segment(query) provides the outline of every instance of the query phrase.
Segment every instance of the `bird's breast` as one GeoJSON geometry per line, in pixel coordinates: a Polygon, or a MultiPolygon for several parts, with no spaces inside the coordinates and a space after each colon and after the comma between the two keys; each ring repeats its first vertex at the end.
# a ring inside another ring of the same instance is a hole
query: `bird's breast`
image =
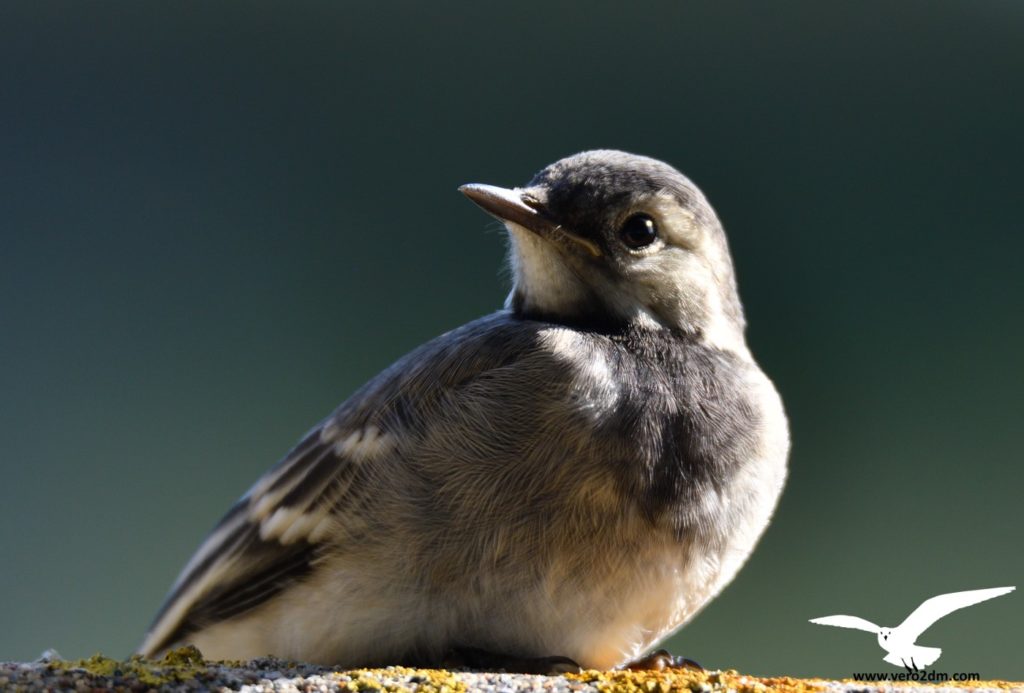
{"type": "Polygon", "coordinates": [[[552,354],[568,371],[565,407],[571,414],[564,426],[589,442],[595,466],[614,474],[621,492],[641,507],[651,520],[668,517],[678,530],[704,525],[729,508],[732,487],[747,488],[751,477],[770,487],[769,495],[777,495],[783,477],[788,449],[788,429],[780,398],[770,381],[749,357],[657,332],[621,342],[556,327],[540,334],[552,354]]]}

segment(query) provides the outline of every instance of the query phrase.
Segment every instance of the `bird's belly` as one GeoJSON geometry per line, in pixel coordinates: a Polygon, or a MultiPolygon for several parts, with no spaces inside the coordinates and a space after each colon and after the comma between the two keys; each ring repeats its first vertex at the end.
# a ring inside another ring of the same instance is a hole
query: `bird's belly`
{"type": "Polygon", "coordinates": [[[602,566],[586,579],[581,579],[575,597],[556,605],[547,613],[533,612],[534,632],[543,630],[552,634],[547,653],[569,656],[587,668],[608,669],[639,657],[659,641],[682,625],[719,590],[721,557],[704,554],[696,547],[667,538],[639,551],[619,557],[616,565],[602,566]]]}
{"type": "Polygon", "coordinates": [[[531,591],[505,597],[485,612],[491,616],[479,623],[478,638],[495,649],[527,656],[566,655],[587,668],[606,669],[637,659],[690,620],[731,581],[756,544],[775,505],[781,483],[781,470],[778,481],[752,488],[741,478],[733,490],[743,498],[728,498],[718,506],[724,510],[704,535],[693,531],[680,538],[672,531],[648,526],[624,544],[597,542],[583,547],[591,556],[590,568],[572,575],[555,569],[552,578],[531,591]]]}
{"type": "MultiPolygon", "coordinates": [[[[666,531],[663,537],[651,531],[643,548],[619,556],[608,568],[592,571],[590,581],[582,583],[576,600],[570,600],[549,619],[557,618],[564,638],[563,650],[551,649],[550,654],[566,654],[587,667],[606,668],[636,659],[688,622],[730,582],[749,556],[764,530],[776,505],[785,475],[785,457],[753,460],[738,472],[733,484],[708,506],[717,508],[707,520],[704,531],[686,534],[680,539],[666,531]]],[[[542,614],[537,623],[544,624],[542,614]]]]}

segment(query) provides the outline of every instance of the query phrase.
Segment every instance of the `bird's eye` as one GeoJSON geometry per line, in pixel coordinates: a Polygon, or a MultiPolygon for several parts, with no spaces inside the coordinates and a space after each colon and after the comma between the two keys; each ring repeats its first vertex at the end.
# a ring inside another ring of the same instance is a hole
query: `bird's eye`
{"type": "Polygon", "coordinates": [[[619,230],[620,239],[630,248],[639,249],[648,246],[654,242],[658,235],[657,229],[653,219],[645,214],[636,214],[627,219],[619,230]]]}

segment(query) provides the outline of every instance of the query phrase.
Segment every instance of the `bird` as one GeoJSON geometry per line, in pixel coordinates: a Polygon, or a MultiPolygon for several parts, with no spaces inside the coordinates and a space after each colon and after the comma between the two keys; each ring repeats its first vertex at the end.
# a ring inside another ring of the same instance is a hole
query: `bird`
{"type": "Polygon", "coordinates": [[[876,634],[879,646],[888,653],[882,660],[914,671],[926,668],[938,660],[942,653],[941,648],[916,645],[916,639],[938,620],[955,611],[1015,591],[1013,586],[946,593],[930,598],[921,604],[896,627],[882,627],[856,616],[836,615],[810,619],[811,623],[866,631],[876,634]]]}
{"type": "Polygon", "coordinates": [[[523,187],[465,184],[459,191],[506,227],[511,288],[503,307],[419,346],[365,384],[313,428],[232,506],[185,565],[137,652],[151,658],[181,645],[195,645],[207,658],[243,660],[266,655],[345,667],[452,665],[531,672],[666,665],[665,652],[645,653],[688,621],[730,582],[766,529],[785,482],[789,444],[788,423],[778,391],[750,354],[731,256],[721,222],[701,191],[679,171],[660,160],[615,150],[592,150],[565,157],[543,168],[523,187]]]}

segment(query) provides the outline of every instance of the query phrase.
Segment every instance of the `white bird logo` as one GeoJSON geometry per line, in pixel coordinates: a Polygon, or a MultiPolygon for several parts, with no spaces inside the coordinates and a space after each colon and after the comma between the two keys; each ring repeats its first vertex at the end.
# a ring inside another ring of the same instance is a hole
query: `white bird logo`
{"type": "Polygon", "coordinates": [[[914,670],[928,667],[939,658],[942,652],[941,648],[918,646],[915,640],[935,622],[952,612],[1015,591],[1015,586],[1004,587],[964,591],[939,595],[926,600],[895,628],[882,627],[856,616],[835,615],[812,619],[810,623],[862,630],[877,634],[878,645],[888,652],[883,661],[914,670]]]}

